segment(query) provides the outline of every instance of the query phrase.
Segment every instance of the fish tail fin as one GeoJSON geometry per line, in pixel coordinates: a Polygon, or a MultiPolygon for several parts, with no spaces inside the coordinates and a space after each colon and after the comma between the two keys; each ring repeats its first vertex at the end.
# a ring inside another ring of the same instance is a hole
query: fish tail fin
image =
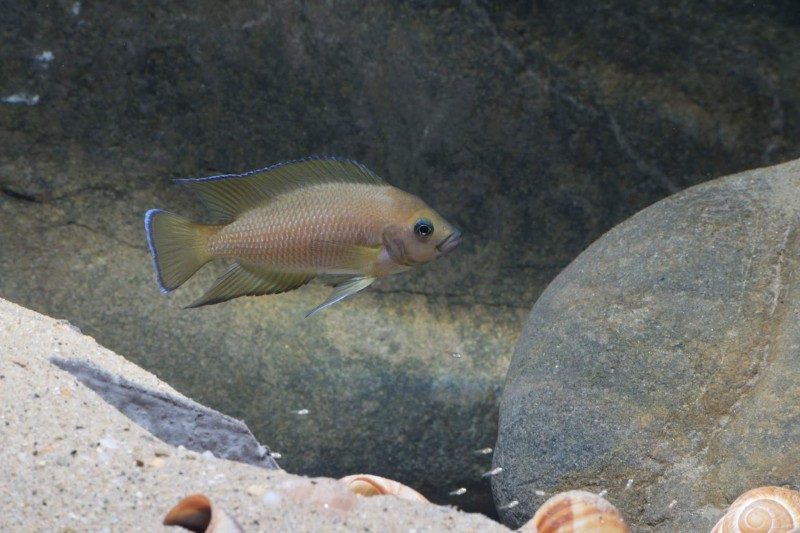
{"type": "Polygon", "coordinates": [[[179,287],[204,265],[215,258],[208,252],[207,238],[212,226],[197,223],[185,218],[162,210],[152,209],[145,214],[145,226],[149,247],[152,255],[158,283],[162,292],[167,293],[179,287]]]}

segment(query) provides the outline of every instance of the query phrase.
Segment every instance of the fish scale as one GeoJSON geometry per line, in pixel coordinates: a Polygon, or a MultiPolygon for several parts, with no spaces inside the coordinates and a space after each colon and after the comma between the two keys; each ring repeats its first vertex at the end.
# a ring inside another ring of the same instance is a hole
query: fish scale
{"type": "Polygon", "coordinates": [[[380,242],[379,228],[384,223],[377,210],[370,209],[360,212],[353,206],[364,205],[387,204],[387,200],[379,198],[389,192],[389,188],[371,185],[341,184],[337,187],[318,186],[286,194],[265,206],[243,213],[240,218],[228,225],[223,226],[209,237],[209,252],[214,256],[242,260],[259,266],[310,272],[338,267],[336,249],[324,246],[312,247],[314,241],[324,241],[365,246],[377,246],[380,242]]]}
{"type": "Polygon", "coordinates": [[[195,188],[221,223],[204,225],[161,210],[149,210],[145,217],[145,225],[159,285],[163,293],[176,289],[206,263],[218,259],[226,259],[233,262],[208,291],[188,307],[218,303],[241,296],[279,293],[296,289],[320,274],[336,274],[339,281],[329,298],[309,314],[328,306],[368,286],[378,277],[408,270],[448,252],[460,243],[460,233],[417,197],[389,185],[359,163],[335,158],[313,158],[283,164],[238,175],[227,175],[195,180],[178,180],[195,188]]]}

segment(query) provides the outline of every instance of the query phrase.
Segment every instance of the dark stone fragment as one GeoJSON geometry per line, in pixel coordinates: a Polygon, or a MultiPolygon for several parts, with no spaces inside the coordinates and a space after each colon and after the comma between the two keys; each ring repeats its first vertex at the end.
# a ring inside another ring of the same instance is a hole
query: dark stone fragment
{"type": "Polygon", "coordinates": [[[163,441],[174,446],[181,446],[200,453],[210,451],[216,457],[245,463],[270,469],[279,469],[266,446],[259,444],[244,423],[192,401],[147,388],[130,381],[121,376],[114,375],[83,360],[51,357],[50,361],[58,367],[71,373],[82,383],[93,390],[116,409],[163,441]]]}

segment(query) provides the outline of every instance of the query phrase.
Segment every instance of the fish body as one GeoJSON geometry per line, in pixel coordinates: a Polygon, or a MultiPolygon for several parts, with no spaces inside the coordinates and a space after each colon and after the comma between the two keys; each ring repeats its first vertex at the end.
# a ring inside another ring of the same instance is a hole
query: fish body
{"type": "Polygon", "coordinates": [[[145,225],[159,285],[163,292],[173,291],[205,264],[216,259],[229,259],[234,262],[206,293],[188,307],[193,307],[222,302],[239,296],[281,293],[298,288],[320,274],[335,275],[338,281],[331,296],[309,315],[369,286],[376,278],[410,269],[448,252],[460,243],[460,233],[417,197],[389,185],[362,165],[353,161],[321,158],[295,161],[239,175],[228,175],[192,180],[177,180],[196,189],[217,219],[216,224],[201,224],[161,210],[149,210],[145,217],[145,225]]]}

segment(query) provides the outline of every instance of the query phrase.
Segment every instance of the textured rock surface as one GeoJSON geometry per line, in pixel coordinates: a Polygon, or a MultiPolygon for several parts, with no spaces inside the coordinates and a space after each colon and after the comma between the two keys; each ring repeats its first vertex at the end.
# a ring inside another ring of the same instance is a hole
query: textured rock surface
{"type": "Polygon", "coordinates": [[[143,386],[120,375],[112,374],[84,359],[69,359],[53,356],[48,361],[77,378],[80,383],[97,393],[102,399],[160,440],[175,447],[180,446],[199,453],[210,452],[216,457],[270,469],[279,469],[268,447],[256,440],[247,426],[238,420],[181,397],[168,394],[143,386]]]}
{"type": "Polygon", "coordinates": [[[314,480],[190,452],[165,444],[123,415],[70,374],[50,363],[51,356],[87,361],[113,375],[124,375],[131,381],[185,402],[189,401],[149,373],[104,348],[63,321],[56,321],[0,299],[0,419],[4,422],[0,436],[0,464],[4,465],[0,482],[0,527],[4,531],[112,531],[175,532],[179,529],[162,527],[161,521],[171,507],[188,494],[203,493],[234,516],[249,533],[260,531],[409,531],[503,532],[509,530],[481,515],[461,513],[453,509],[390,498],[356,498],[335,480],[320,478],[314,480]]]}
{"type": "Polygon", "coordinates": [[[366,469],[411,483],[436,500],[487,510],[493,505],[482,473],[489,469],[488,457],[471,453],[495,440],[497,394],[521,326],[536,297],[557,272],[606,229],[666,194],[707,178],[800,156],[800,35],[794,1],[747,4],[716,2],[660,8],[639,2],[502,3],[230,1],[150,3],[32,2],[9,2],[0,15],[0,295],[50,315],[66,318],[198,401],[246,421],[260,439],[284,454],[283,464],[289,471],[333,475],[366,469]],[[300,318],[328,292],[315,286],[284,296],[236,302],[191,312],[181,310],[211,281],[209,273],[173,297],[163,298],[156,288],[142,228],[142,213],[152,206],[202,215],[199,202],[167,180],[246,170],[306,155],[343,155],[361,160],[394,184],[418,194],[465,232],[465,244],[456,253],[421,270],[378,282],[368,292],[308,320],[300,318]],[[447,493],[463,485],[470,491],[455,499],[447,493]]]}
{"type": "Polygon", "coordinates": [[[504,469],[492,482],[499,508],[516,499],[521,504],[500,514],[511,526],[524,522],[544,499],[534,491],[554,492],[569,489],[608,490],[608,499],[620,508],[635,531],[708,531],[730,501],[746,490],[761,485],[786,485],[797,489],[800,478],[800,356],[800,165],[797,161],[731,176],[689,189],[649,207],[603,236],[557,277],[533,307],[513,357],[501,403],[500,428],[493,464],[504,469]]]}

